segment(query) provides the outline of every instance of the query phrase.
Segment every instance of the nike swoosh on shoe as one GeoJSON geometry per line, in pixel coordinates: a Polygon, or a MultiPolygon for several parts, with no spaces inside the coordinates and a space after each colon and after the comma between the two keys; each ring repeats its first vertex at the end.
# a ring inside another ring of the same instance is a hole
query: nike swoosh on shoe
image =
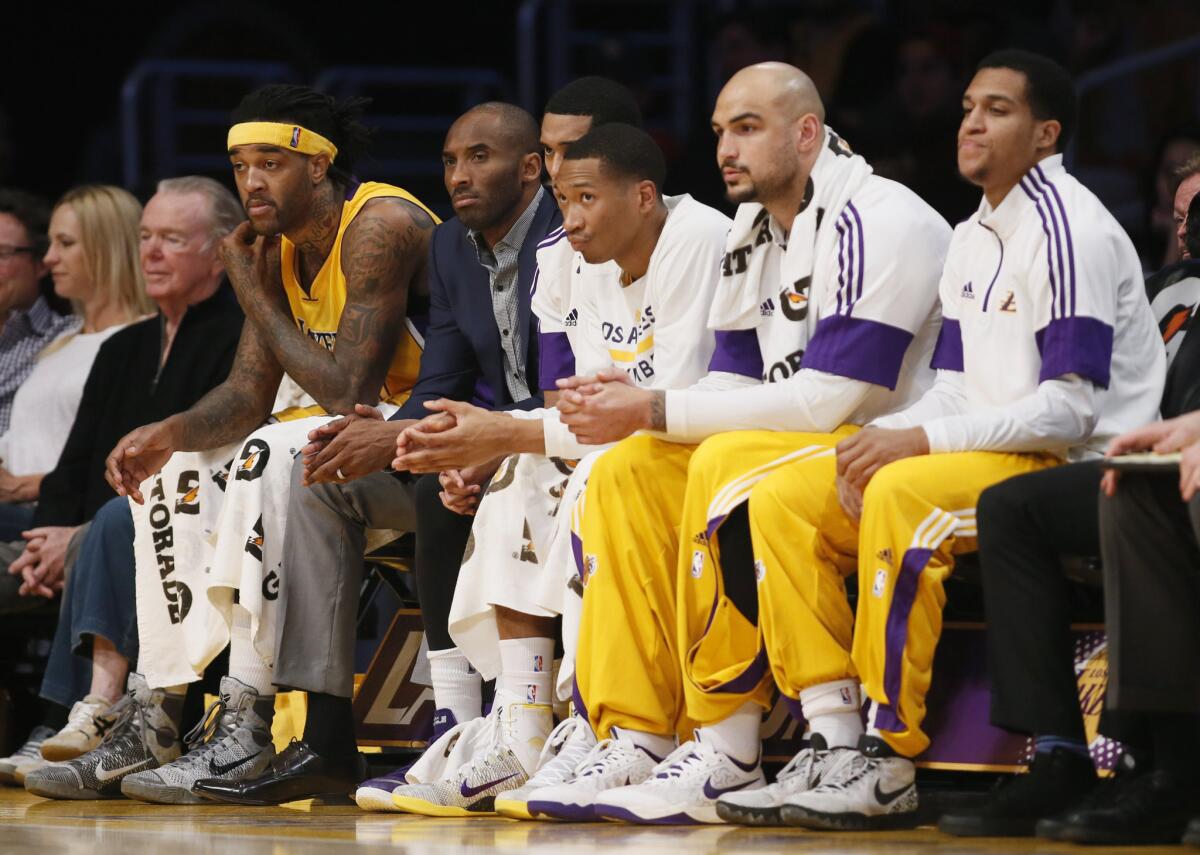
{"type": "Polygon", "coordinates": [[[469,798],[478,795],[486,790],[512,778],[517,776],[517,772],[501,778],[491,781],[479,786],[469,786],[465,780],[460,786],[460,792],[463,797],[469,798]]]}
{"type": "Polygon", "coordinates": [[[886,792],[881,789],[879,781],[876,781],[874,792],[875,797],[880,804],[887,805],[893,802],[900,796],[906,792],[912,785],[906,785],[894,791],[886,792]]]}
{"type": "Polygon", "coordinates": [[[253,759],[263,752],[260,751],[252,754],[228,764],[217,764],[214,760],[210,760],[209,765],[210,772],[217,776],[222,776],[253,759]]]}
{"type": "Polygon", "coordinates": [[[743,789],[748,786],[756,782],[753,781],[746,781],[730,787],[720,788],[712,786],[711,778],[704,783],[703,790],[706,797],[712,799],[716,799],[726,793],[743,789]]]}
{"type": "Polygon", "coordinates": [[[146,759],[136,763],[114,770],[105,770],[102,765],[98,765],[95,771],[95,776],[98,782],[103,784],[114,780],[119,777],[142,769],[148,765],[152,760],[146,759]]]}

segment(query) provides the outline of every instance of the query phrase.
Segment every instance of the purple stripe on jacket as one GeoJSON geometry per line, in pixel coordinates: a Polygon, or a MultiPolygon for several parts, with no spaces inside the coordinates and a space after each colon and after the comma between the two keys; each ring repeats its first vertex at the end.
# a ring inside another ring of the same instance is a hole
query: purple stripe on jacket
{"type": "Polygon", "coordinates": [[[757,380],[762,378],[763,362],[756,330],[740,330],[719,331],[715,332],[715,346],[708,368],[709,372],[720,371],[750,377],[757,380]]]}
{"type": "Polygon", "coordinates": [[[956,320],[943,317],[941,326],[931,360],[932,369],[949,370],[962,372],[964,368],[963,348],[960,323],[956,320]]]}
{"type": "Polygon", "coordinates": [[[860,215],[853,203],[848,201],[847,208],[851,214],[856,225],[858,260],[856,271],[855,293],[851,305],[861,299],[863,289],[865,265],[865,248],[864,229],[860,215]]]}
{"type": "Polygon", "coordinates": [[[539,385],[543,391],[557,391],[556,380],[575,375],[575,359],[567,334],[563,332],[539,333],[539,385]]]}
{"type": "Polygon", "coordinates": [[[1042,223],[1042,227],[1046,240],[1046,252],[1052,298],[1051,313],[1051,319],[1058,317],[1060,312],[1060,294],[1065,288],[1059,289],[1059,281],[1056,276],[1053,252],[1056,242],[1056,238],[1051,229],[1039,197],[1025,183],[1026,179],[1022,179],[1020,185],[1023,191],[1034,202],[1036,210],[1042,223]]]}
{"type": "Polygon", "coordinates": [[[1047,178],[1038,164],[1034,169],[1053,196],[1062,220],[1065,233],[1069,273],[1070,293],[1070,304],[1067,312],[1073,316],[1077,312],[1076,299],[1076,274],[1073,247],[1073,241],[1064,203],[1054,183],[1047,178]]]}
{"type": "Polygon", "coordinates": [[[895,390],[905,352],[914,335],[906,330],[876,321],[844,315],[832,315],[818,322],[817,327],[802,360],[801,366],[878,385],[895,390]]]}
{"type": "Polygon", "coordinates": [[[1108,388],[1110,382],[1114,332],[1113,328],[1100,320],[1083,315],[1053,320],[1035,335],[1042,361],[1039,376],[1041,382],[1074,373],[1089,379],[1099,388],[1108,388]]]}

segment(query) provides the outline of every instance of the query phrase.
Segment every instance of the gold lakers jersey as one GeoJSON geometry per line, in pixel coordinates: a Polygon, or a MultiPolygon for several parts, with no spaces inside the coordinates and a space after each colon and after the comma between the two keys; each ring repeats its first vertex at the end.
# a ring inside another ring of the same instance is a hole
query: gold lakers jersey
{"type": "MultiPolygon", "coordinates": [[[[335,348],[338,327],[347,298],[347,287],[342,265],[342,242],[347,228],[368,201],[376,198],[399,197],[422,208],[438,223],[437,216],[412,195],[399,187],[375,182],[367,182],[359,185],[351,198],[345,200],[340,224],[332,249],[308,291],[302,287],[298,267],[299,261],[293,243],[285,235],[281,240],[281,268],[283,284],[293,316],[303,333],[331,351],[335,348]]],[[[422,339],[410,320],[406,319],[405,326],[380,394],[380,400],[395,404],[403,404],[416,381],[422,349],[422,339]]]]}

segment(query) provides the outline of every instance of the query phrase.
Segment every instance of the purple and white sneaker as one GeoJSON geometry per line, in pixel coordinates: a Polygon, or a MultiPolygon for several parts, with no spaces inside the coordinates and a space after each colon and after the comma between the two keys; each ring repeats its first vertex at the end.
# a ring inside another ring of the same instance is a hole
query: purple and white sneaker
{"type": "Polygon", "coordinates": [[[592,821],[600,819],[594,811],[595,802],[600,795],[614,789],[644,782],[661,759],[652,754],[619,729],[613,728],[613,736],[597,743],[579,763],[570,777],[564,783],[537,788],[525,796],[530,817],[577,821],[592,821]]]}
{"type": "Polygon", "coordinates": [[[518,788],[526,782],[553,727],[553,714],[549,704],[536,705],[511,703],[498,707],[486,718],[487,732],[470,762],[442,780],[426,784],[410,784],[398,787],[392,793],[393,804],[401,811],[436,817],[453,817],[495,814],[495,798],[502,793],[518,788]]]}
{"type": "Polygon", "coordinates": [[[765,780],[757,758],[752,763],[744,764],[699,739],[683,744],[652,770],[652,774],[643,782],[607,790],[596,797],[594,809],[597,816],[607,819],[647,824],[702,824],[722,822],[717,813],[716,805],[719,798],[729,793],[763,787],[765,780]]]}
{"type": "MultiPolygon", "coordinates": [[[[362,810],[373,811],[400,812],[391,799],[396,787],[409,783],[405,775],[418,761],[414,761],[382,776],[367,780],[358,786],[354,797],[357,804],[362,810]]],[[[426,750],[431,750],[443,736],[458,724],[450,709],[437,709],[434,714],[432,735],[426,750]]],[[[445,752],[446,746],[438,746],[438,751],[445,752]]]]}

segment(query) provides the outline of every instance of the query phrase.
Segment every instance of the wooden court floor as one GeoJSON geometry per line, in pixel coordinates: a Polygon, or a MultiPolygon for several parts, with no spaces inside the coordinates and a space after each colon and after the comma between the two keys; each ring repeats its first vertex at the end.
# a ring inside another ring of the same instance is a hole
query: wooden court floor
{"type": "MultiPolygon", "coordinates": [[[[1133,852],[1129,849],[1082,848],[1034,841],[966,841],[941,835],[931,828],[894,833],[829,835],[799,830],[744,829],[721,826],[694,828],[644,828],[615,824],[560,824],[525,822],[493,818],[463,819],[429,819],[397,814],[368,814],[352,806],[324,806],[301,802],[278,808],[250,808],[226,806],[162,807],[121,800],[90,802],[56,802],[43,800],[14,788],[0,788],[0,854],[5,855],[116,855],[120,853],[190,855],[335,855],[342,853],[477,853],[495,851],[542,853],[570,853],[620,849],[624,855],[742,851],[760,853],[947,853],[1021,852],[1074,853],[1133,852]]],[[[1188,852],[1179,847],[1137,851],[1188,852]]]]}

